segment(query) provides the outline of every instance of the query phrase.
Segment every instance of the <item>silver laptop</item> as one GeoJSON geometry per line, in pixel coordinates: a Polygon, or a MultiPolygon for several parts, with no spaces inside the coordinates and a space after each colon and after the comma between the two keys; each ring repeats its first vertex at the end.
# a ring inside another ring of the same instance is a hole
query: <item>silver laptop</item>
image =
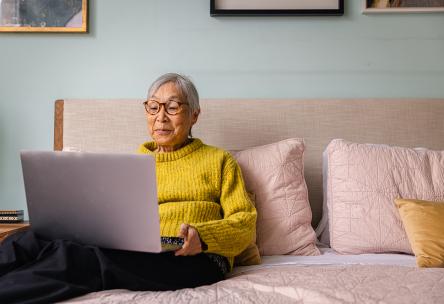
{"type": "Polygon", "coordinates": [[[29,218],[31,227],[35,233],[49,239],[65,239],[106,248],[146,252],[160,252],[180,248],[184,241],[180,238],[163,238],[164,243],[163,250],[161,244],[155,168],[155,162],[152,156],[132,154],[67,152],[39,151],[21,151],[21,158],[29,218]]]}

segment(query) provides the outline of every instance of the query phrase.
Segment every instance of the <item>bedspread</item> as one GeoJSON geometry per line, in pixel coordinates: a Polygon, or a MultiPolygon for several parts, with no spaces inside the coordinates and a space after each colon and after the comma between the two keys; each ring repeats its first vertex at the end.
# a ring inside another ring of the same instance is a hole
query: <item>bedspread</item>
{"type": "Polygon", "coordinates": [[[306,303],[444,303],[444,269],[433,268],[423,269],[414,267],[383,265],[308,266],[291,266],[276,266],[248,271],[236,275],[226,280],[209,286],[168,292],[137,292],[125,290],[112,290],[93,293],[66,301],[70,303],[92,304],[97,303],[123,303],[127,302],[140,303],[306,303]]]}

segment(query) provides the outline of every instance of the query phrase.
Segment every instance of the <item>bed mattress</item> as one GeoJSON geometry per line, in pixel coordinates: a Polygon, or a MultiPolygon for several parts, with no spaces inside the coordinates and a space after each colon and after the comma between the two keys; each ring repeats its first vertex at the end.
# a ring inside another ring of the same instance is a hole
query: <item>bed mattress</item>
{"type": "Polygon", "coordinates": [[[92,293],[66,301],[70,303],[121,303],[125,302],[140,303],[443,303],[444,295],[444,269],[435,268],[421,269],[416,267],[414,255],[393,254],[338,255],[331,248],[321,249],[322,254],[318,256],[307,257],[295,256],[265,256],[261,265],[238,267],[224,281],[211,285],[197,288],[166,292],[137,292],[125,290],[111,290],[92,293]]]}

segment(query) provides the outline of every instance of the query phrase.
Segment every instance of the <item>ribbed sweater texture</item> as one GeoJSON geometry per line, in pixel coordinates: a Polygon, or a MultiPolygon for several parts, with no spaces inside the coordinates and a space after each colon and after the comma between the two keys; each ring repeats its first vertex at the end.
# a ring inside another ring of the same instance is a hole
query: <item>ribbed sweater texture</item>
{"type": "Polygon", "coordinates": [[[139,146],[138,153],[151,155],[155,157],[161,236],[177,236],[181,223],[187,223],[196,228],[202,241],[206,243],[208,247],[206,252],[215,253],[227,257],[232,268],[234,257],[240,253],[252,242],[255,231],[256,219],[256,211],[246,191],[240,168],[230,153],[221,149],[204,144],[198,139],[192,139],[191,143],[173,152],[155,153],[157,147],[155,142],[147,142],[139,146]]]}

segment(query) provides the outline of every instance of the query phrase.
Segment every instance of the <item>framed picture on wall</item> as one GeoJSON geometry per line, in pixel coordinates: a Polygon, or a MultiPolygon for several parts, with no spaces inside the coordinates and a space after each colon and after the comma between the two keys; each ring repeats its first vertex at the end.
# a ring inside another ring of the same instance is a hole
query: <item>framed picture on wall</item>
{"type": "Polygon", "coordinates": [[[88,0],[0,0],[0,32],[66,32],[85,33],[88,29],[88,0]]]}
{"type": "Polygon", "coordinates": [[[367,14],[368,13],[423,13],[444,12],[444,0],[363,0],[363,13],[367,14]]]}
{"type": "Polygon", "coordinates": [[[344,14],[344,0],[269,0],[210,0],[210,12],[211,16],[305,16],[309,15],[314,16],[335,15],[339,16],[344,14]]]}

